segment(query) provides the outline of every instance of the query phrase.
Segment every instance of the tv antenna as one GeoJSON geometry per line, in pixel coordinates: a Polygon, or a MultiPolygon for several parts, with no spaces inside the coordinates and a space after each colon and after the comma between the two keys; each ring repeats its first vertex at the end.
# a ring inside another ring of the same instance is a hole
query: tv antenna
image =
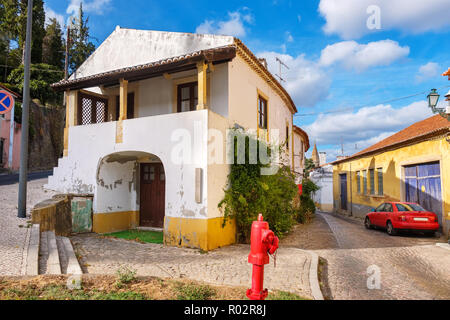
{"type": "Polygon", "coordinates": [[[282,60],[277,57],[276,58],[276,62],[280,63],[279,64],[279,74],[275,74],[275,76],[277,76],[280,80],[282,82],[286,82],[286,81],[282,76],[282,68],[283,66],[287,69],[289,70],[290,69],[282,60]]]}

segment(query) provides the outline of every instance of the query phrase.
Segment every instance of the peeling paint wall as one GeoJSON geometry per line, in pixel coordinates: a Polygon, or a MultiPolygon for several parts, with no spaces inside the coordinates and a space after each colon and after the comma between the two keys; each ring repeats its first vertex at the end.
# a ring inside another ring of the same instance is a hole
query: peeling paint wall
{"type": "Polygon", "coordinates": [[[207,206],[207,180],[208,172],[206,151],[207,147],[207,140],[208,110],[133,119],[124,121],[123,135],[123,144],[115,144],[116,123],[112,122],[83,126],[71,127],[69,133],[69,150],[68,157],[60,159],[58,167],[54,169],[54,175],[49,178],[48,188],[62,193],[87,194],[94,194],[94,213],[125,212],[139,211],[138,205],[139,199],[137,189],[138,184],[136,160],[122,162],[108,156],[141,152],[158,157],[164,165],[166,176],[166,216],[175,217],[184,217],[190,219],[208,219],[207,206]],[[172,132],[183,129],[193,137],[192,144],[192,158],[189,163],[177,164],[172,161],[172,152],[175,146],[179,145],[179,140],[172,141],[172,132]],[[202,183],[203,190],[201,203],[195,203],[195,168],[201,168],[203,172],[202,183]],[[194,143],[194,136],[198,137],[194,143]]]}

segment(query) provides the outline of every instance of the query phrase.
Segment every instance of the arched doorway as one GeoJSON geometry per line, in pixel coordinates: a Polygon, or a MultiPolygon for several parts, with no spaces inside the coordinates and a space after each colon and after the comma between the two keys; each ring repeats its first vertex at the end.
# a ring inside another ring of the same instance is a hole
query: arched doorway
{"type": "Polygon", "coordinates": [[[97,225],[94,229],[100,231],[97,233],[106,233],[142,227],[163,228],[165,215],[166,201],[166,178],[164,165],[159,157],[151,153],[138,151],[121,151],[103,157],[99,163],[97,175],[97,185],[95,197],[95,210],[94,221],[97,225]]]}

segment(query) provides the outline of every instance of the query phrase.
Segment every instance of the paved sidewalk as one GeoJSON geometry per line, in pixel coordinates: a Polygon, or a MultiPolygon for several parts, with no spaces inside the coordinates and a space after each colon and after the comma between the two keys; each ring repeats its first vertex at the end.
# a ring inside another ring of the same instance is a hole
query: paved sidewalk
{"type": "MultiPolygon", "coordinates": [[[[143,244],[117,239],[106,239],[92,234],[73,237],[71,239],[77,253],[82,256],[81,262],[83,270],[91,274],[115,274],[117,269],[122,266],[129,266],[137,271],[138,276],[152,276],[164,278],[186,278],[205,282],[216,285],[225,285],[251,287],[251,265],[246,261],[251,248],[246,245],[237,245],[219,249],[205,254],[201,253],[197,250],[178,248],[152,244],[143,244]]],[[[271,289],[292,292],[307,298],[312,298],[309,280],[309,269],[312,257],[307,252],[293,248],[281,248],[277,255],[276,269],[272,261],[265,269],[265,287],[271,289]]]]}
{"type": "MultiPolygon", "coordinates": [[[[29,230],[27,227],[27,221],[30,219],[17,219],[18,183],[12,185],[0,186],[0,275],[22,275],[25,267],[23,264],[26,256],[26,251],[29,234],[29,230]]],[[[28,215],[34,205],[41,201],[52,197],[54,193],[45,191],[42,186],[47,183],[47,179],[43,179],[30,182],[28,182],[28,188],[27,203],[28,215]]]]}

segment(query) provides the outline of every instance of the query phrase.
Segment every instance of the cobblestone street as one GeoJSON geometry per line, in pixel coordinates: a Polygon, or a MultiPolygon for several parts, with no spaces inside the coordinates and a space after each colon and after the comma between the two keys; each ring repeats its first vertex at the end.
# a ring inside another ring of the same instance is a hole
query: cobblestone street
{"type": "MultiPolygon", "coordinates": [[[[30,219],[21,219],[17,218],[18,183],[7,185],[0,185],[0,201],[1,205],[0,210],[0,275],[21,275],[23,272],[23,263],[25,258],[26,252],[25,248],[29,230],[27,227],[27,221],[30,219]]],[[[27,206],[28,214],[34,205],[41,201],[52,197],[54,193],[43,190],[43,185],[47,182],[47,178],[39,180],[28,182],[27,206]]]]}
{"type": "Polygon", "coordinates": [[[384,231],[366,230],[362,223],[356,222],[326,214],[318,213],[319,217],[323,217],[328,223],[336,238],[339,249],[330,249],[314,250],[318,255],[326,259],[328,263],[328,284],[334,299],[365,299],[369,300],[378,299],[450,299],[450,251],[436,246],[435,244],[439,239],[425,237],[420,235],[404,235],[396,237],[390,237],[384,231]],[[367,281],[370,276],[367,271],[369,266],[377,266],[381,273],[381,288],[377,290],[368,290],[367,281]]]}

